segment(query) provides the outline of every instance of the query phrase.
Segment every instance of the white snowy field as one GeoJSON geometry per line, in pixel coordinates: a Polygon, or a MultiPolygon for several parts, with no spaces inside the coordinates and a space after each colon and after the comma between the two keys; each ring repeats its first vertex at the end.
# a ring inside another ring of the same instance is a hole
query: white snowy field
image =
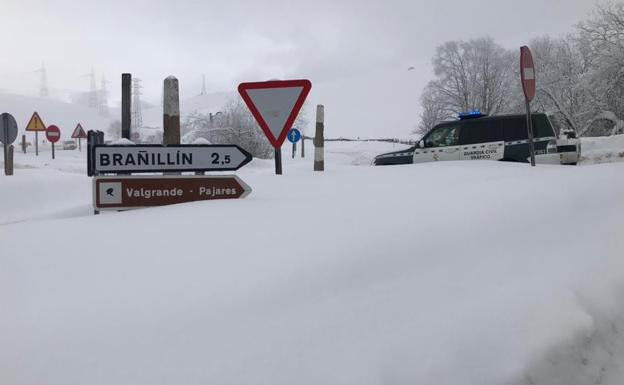
{"type": "Polygon", "coordinates": [[[19,154],[14,177],[0,176],[0,385],[138,384],[514,384],[620,384],[624,382],[624,162],[572,167],[516,164],[482,161],[379,167],[366,167],[372,154],[402,148],[398,145],[371,143],[327,143],[327,172],[313,173],[310,145],[307,159],[290,159],[288,146],[283,146],[284,176],[274,176],[272,161],[255,160],[237,174],[254,189],[245,200],[200,202],[166,207],[91,215],[91,183],[84,173],[84,153],[59,152],[55,161],[19,154]]]}

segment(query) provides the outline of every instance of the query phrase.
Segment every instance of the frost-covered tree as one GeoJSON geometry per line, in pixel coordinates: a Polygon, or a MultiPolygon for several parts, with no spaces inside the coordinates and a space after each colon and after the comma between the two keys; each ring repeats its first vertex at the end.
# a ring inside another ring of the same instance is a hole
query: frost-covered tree
{"type": "Polygon", "coordinates": [[[428,93],[424,97],[423,101],[435,105],[440,103],[444,106],[443,110],[457,112],[478,109],[487,114],[495,114],[508,110],[510,103],[510,96],[512,81],[512,63],[514,58],[512,54],[497,44],[491,38],[487,37],[465,41],[449,41],[438,47],[433,60],[434,73],[436,78],[427,85],[428,93]],[[431,97],[435,98],[436,102],[432,103],[431,97]]]}
{"type": "Polygon", "coordinates": [[[429,83],[425,88],[421,96],[421,105],[422,111],[420,117],[420,122],[413,132],[416,134],[423,135],[426,133],[438,123],[452,118],[455,111],[451,111],[444,98],[440,93],[438,88],[429,83]]]}

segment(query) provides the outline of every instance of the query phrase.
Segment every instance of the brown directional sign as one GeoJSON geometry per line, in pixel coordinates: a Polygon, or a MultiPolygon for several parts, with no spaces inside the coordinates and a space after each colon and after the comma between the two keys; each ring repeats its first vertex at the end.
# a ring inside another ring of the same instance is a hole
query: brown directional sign
{"type": "Polygon", "coordinates": [[[93,205],[96,210],[120,210],[144,207],[159,206],[196,201],[222,199],[238,199],[243,198],[250,194],[251,188],[235,175],[219,176],[179,176],[175,175],[167,176],[156,175],[152,176],[99,176],[94,178],[93,191],[93,205]]]}

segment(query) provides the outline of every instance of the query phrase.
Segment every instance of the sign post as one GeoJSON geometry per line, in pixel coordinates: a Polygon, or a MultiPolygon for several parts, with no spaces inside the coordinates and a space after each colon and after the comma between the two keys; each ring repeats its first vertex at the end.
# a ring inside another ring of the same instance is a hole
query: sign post
{"type": "Polygon", "coordinates": [[[13,148],[12,143],[16,140],[18,128],[16,121],[13,116],[7,113],[2,113],[0,116],[0,141],[3,145],[5,176],[13,175],[13,148]]]}
{"type": "Polygon", "coordinates": [[[240,95],[275,150],[275,168],[277,176],[282,174],[281,153],[281,147],[301,108],[311,88],[310,80],[290,80],[282,81],[278,80],[262,82],[239,83],[238,90],[240,95]]]}
{"type": "Polygon", "coordinates": [[[51,142],[52,146],[52,159],[55,159],[55,143],[60,139],[61,133],[60,135],[60,130],[57,126],[53,125],[50,125],[46,130],[46,137],[49,142],[51,142]]]}
{"type": "Polygon", "coordinates": [[[534,63],[530,49],[526,46],[522,46],[520,49],[520,69],[522,86],[525,97],[527,116],[527,124],[530,154],[531,162],[531,166],[535,166],[535,158],[534,139],[531,116],[530,103],[535,96],[536,84],[534,63]]]}
{"type": "Polygon", "coordinates": [[[80,123],[78,123],[76,127],[71,136],[72,139],[78,139],[78,146],[80,152],[81,150],[81,139],[83,138],[87,139],[87,135],[80,123]]]}
{"type": "Polygon", "coordinates": [[[37,112],[34,112],[25,129],[27,131],[34,131],[35,133],[35,146],[36,156],[38,156],[38,132],[42,131],[46,131],[46,127],[37,112]]]}

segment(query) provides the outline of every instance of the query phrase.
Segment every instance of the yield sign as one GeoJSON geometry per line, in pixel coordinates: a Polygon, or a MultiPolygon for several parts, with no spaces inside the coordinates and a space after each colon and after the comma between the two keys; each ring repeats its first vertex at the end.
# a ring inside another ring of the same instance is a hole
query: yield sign
{"type": "Polygon", "coordinates": [[[80,123],[78,123],[78,124],[73,132],[71,136],[71,138],[75,139],[78,138],[78,139],[87,138],[87,135],[80,123]]]}
{"type": "Polygon", "coordinates": [[[242,83],[238,86],[238,90],[241,96],[259,125],[274,148],[278,148],[282,145],[300,110],[311,88],[311,82],[308,80],[288,80],[284,81],[273,81],[242,83]]]}

